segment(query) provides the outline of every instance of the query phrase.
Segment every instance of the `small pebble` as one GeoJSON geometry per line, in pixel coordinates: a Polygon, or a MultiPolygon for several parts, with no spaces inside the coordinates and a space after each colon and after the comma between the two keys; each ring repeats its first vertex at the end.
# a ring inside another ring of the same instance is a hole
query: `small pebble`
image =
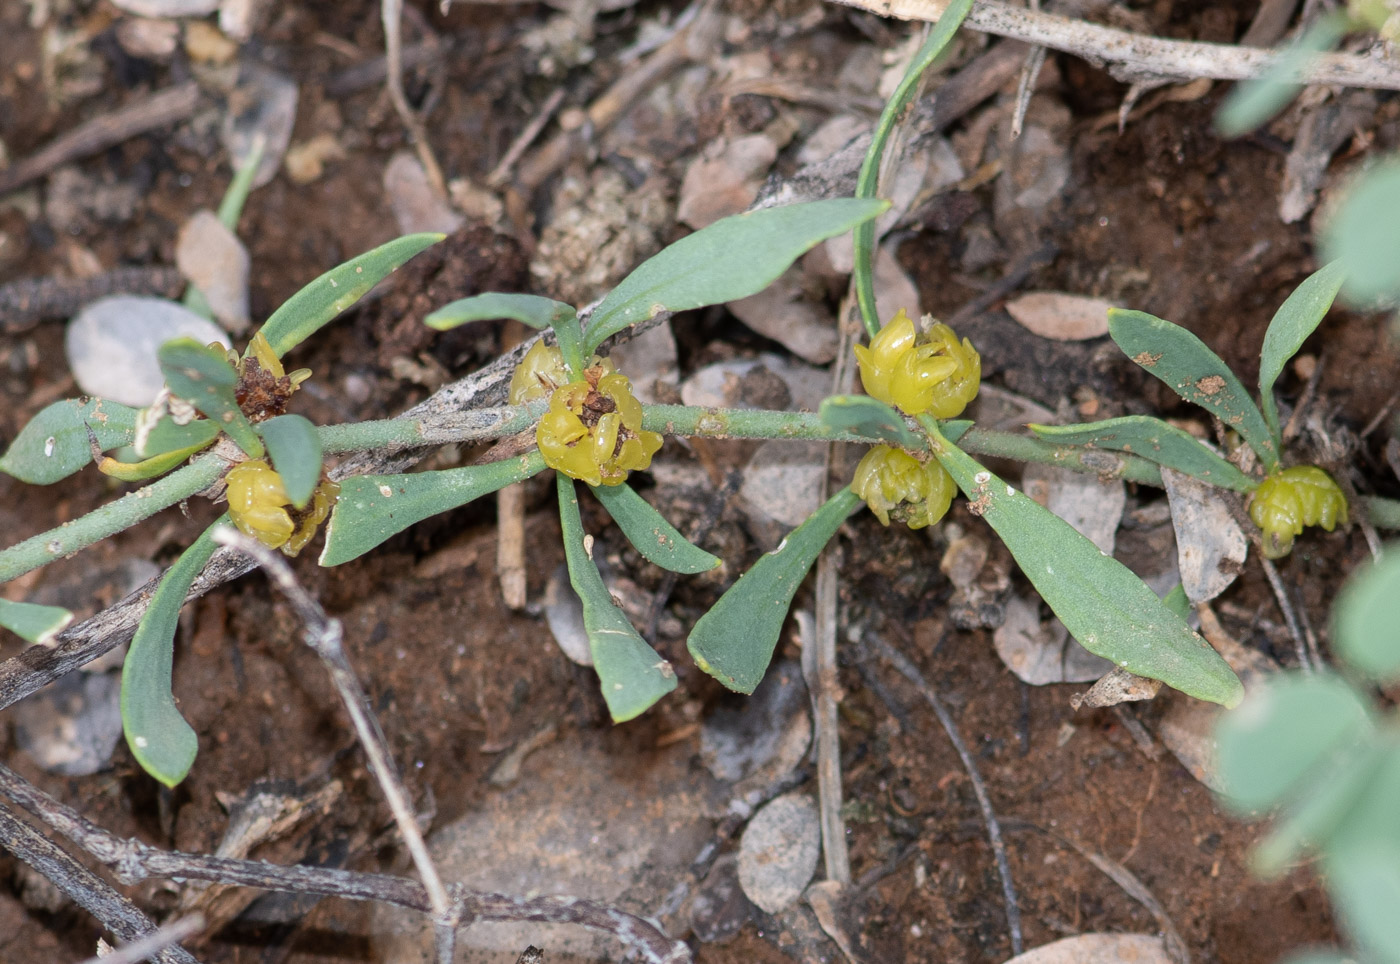
{"type": "Polygon", "coordinates": [[[739,880],[744,892],[753,903],[768,913],[775,914],[792,904],[803,892],[815,872],[821,845],[818,807],[805,793],[793,792],[777,798],[765,806],[748,824],[741,839],[738,861],[739,880]]]}

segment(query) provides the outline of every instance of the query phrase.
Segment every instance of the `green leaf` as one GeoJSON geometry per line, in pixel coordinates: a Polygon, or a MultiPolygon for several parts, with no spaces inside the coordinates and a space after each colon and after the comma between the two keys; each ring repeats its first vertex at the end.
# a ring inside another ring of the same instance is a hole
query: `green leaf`
{"type": "MultiPolygon", "coordinates": [[[[136,440],[136,454],[142,459],[148,459],[167,453],[185,450],[197,450],[213,442],[219,434],[219,426],[210,419],[195,419],[184,425],[177,425],[169,414],[165,414],[144,434],[138,429],[136,440]]],[[[142,410],[141,417],[145,417],[146,410],[142,410]]]]}
{"type": "Polygon", "coordinates": [[[709,571],[721,565],[722,560],[689,542],[648,502],[626,483],[615,486],[589,486],[631,542],[646,559],[663,568],[677,573],[694,574],[709,571]]]}
{"type": "Polygon", "coordinates": [[[1264,415],[1276,443],[1282,445],[1277,407],[1273,394],[1273,387],[1284,367],[1318,326],[1331,307],[1347,274],[1340,260],[1335,260],[1313,273],[1294,290],[1272,318],[1263,340],[1260,371],[1260,398],[1264,415]]]}
{"type": "Polygon", "coordinates": [[[173,648],[180,610],[196,577],[218,548],[212,537],[213,529],[230,521],[226,513],[205,531],[180,557],[164,576],[139,623],[124,662],[120,699],[124,733],[133,755],[145,771],[171,788],[186,777],[198,751],[197,736],[176,707],[172,691],[173,648]]]}
{"type": "Polygon", "coordinates": [[[1314,62],[1318,54],[1335,47],[1347,28],[1345,14],[1338,16],[1325,16],[1316,21],[1293,45],[1281,51],[1261,77],[1240,82],[1225,98],[1216,116],[1216,127],[1224,137],[1236,137],[1262,126],[1294,99],[1303,87],[1293,79],[1314,62]]]}
{"type": "Polygon", "coordinates": [[[136,482],[148,480],[167,473],[207,446],[210,442],[203,442],[186,448],[162,453],[137,462],[123,462],[113,457],[103,457],[98,463],[99,472],[125,482],[136,482]]]}
{"type": "Polygon", "coordinates": [[[1269,473],[1279,466],[1278,453],[1268,424],[1238,379],[1225,363],[1196,336],[1184,328],[1146,313],[1115,308],[1109,311],[1109,334],[1129,358],[1169,386],[1183,398],[1212,412],[1229,428],[1237,431],[1258,455],[1269,473]]]}
{"type": "Polygon", "coordinates": [[[1225,714],[1217,728],[1217,759],[1226,800],[1239,811],[1247,812],[1271,809],[1306,781],[1307,777],[1334,756],[1356,745],[1370,733],[1372,725],[1367,705],[1358,692],[1346,681],[1329,673],[1309,675],[1283,674],[1249,696],[1236,712],[1225,714]]]}
{"type": "Polygon", "coordinates": [[[845,519],[864,504],[847,486],[838,492],[792,532],[772,551],[765,554],[727,590],[714,607],[698,620],[686,643],[697,665],[730,689],[750,695],[761,681],[771,661],[792,599],[820,553],[845,519]]]}
{"type": "Polygon", "coordinates": [[[1323,227],[1320,238],[1321,248],[1328,260],[1339,259],[1345,263],[1348,275],[1343,287],[1346,297],[1355,304],[1369,305],[1379,300],[1393,300],[1400,292],[1400,260],[1394,256],[1400,248],[1400,159],[1389,158],[1375,164],[1349,182],[1333,215],[1323,227]]]}
{"type": "Polygon", "coordinates": [[[158,351],[159,364],[172,393],[186,400],[230,437],[250,458],[260,458],[264,453],[264,447],[256,432],[238,406],[235,393],[239,375],[228,362],[226,350],[219,346],[206,346],[191,338],[183,337],[165,342],[158,351]]]}
{"type": "Polygon", "coordinates": [[[266,445],[273,467],[282,479],[284,487],[295,508],[299,510],[304,508],[321,479],[322,469],[322,449],[320,437],[315,426],[301,415],[286,414],[268,419],[256,426],[266,445]]]}
{"type": "Polygon", "coordinates": [[[13,632],[29,642],[36,644],[45,644],[72,622],[73,614],[64,608],[0,599],[0,626],[13,632]]]}
{"type": "Polygon", "coordinates": [[[1350,849],[1340,854],[1329,854],[1323,865],[1332,902],[1344,930],[1356,944],[1369,953],[1368,959],[1384,962],[1400,962],[1400,914],[1395,913],[1400,904],[1400,843],[1386,840],[1373,842],[1367,847],[1350,849]]]}
{"type": "Polygon", "coordinates": [[[973,504],[969,508],[994,528],[1034,587],[1081,645],[1132,673],[1156,679],[1197,698],[1230,706],[1238,702],[1243,693],[1238,679],[1218,653],[1120,562],[1106,555],[1070,525],[1012,487],[952,445],[944,445],[935,437],[935,455],[973,504]]]}
{"type": "Polygon", "coordinates": [[[438,233],[423,233],[403,236],[378,247],[328,271],[303,288],[279,307],[260,329],[277,357],[282,357],[364,296],[376,284],[414,256],[446,236],[438,233]]]}
{"type": "Polygon", "coordinates": [[[100,448],[105,451],[129,444],[134,440],[138,410],[104,399],[89,398],[57,401],[44,408],[23,428],[0,460],[0,470],[29,484],[46,485],[67,478],[92,462],[89,429],[96,436],[100,448]]]}
{"type": "Polygon", "coordinates": [[[1333,644],[1339,657],[1372,680],[1386,684],[1400,676],[1400,623],[1397,619],[1397,602],[1400,598],[1400,546],[1392,545],[1379,561],[1366,567],[1352,577],[1344,587],[1333,611],[1333,644]]]}
{"type": "Polygon", "coordinates": [[[587,548],[573,479],[556,472],[562,533],[570,581],[582,604],[584,625],[602,693],[614,722],[621,723],[639,716],[677,686],[675,670],[641,638],[622,611],[613,601],[587,548]]]}
{"type": "Polygon", "coordinates": [[[820,403],[819,416],[822,422],[834,428],[848,431],[857,436],[879,438],[897,447],[913,450],[925,450],[928,443],[918,434],[911,430],[903,418],[894,408],[869,396],[860,395],[829,396],[820,403]]]}
{"type": "Polygon", "coordinates": [[[469,322],[500,319],[512,319],[538,330],[550,329],[560,320],[577,314],[573,306],[537,295],[492,292],[477,295],[452,302],[427,316],[424,321],[428,326],[443,332],[469,322]]]}
{"type": "Polygon", "coordinates": [[[1165,606],[1184,621],[1188,618],[1192,609],[1191,603],[1182,583],[1178,581],[1162,599],[1165,606]]]}
{"type": "Polygon", "coordinates": [[[544,461],[537,449],[525,455],[487,464],[409,474],[354,476],[341,481],[339,494],[328,524],[325,545],[319,561],[322,566],[335,566],[354,559],[419,521],[458,507],[510,484],[528,479],[544,469],[544,461]]]}
{"type": "Polygon", "coordinates": [[[1213,485],[1247,493],[1256,488],[1258,483],[1185,431],[1159,419],[1147,416],[1127,416],[1092,423],[1061,426],[1030,424],[1029,429],[1039,438],[1059,444],[1074,444],[1132,453],[1158,464],[1171,468],[1213,485]]]}
{"type": "Polygon", "coordinates": [[[1325,763],[1325,771],[1296,794],[1297,799],[1285,805],[1268,834],[1253,849],[1250,855],[1250,867],[1260,877],[1273,878],[1283,875],[1300,856],[1304,849],[1323,846],[1347,820],[1359,801],[1375,781],[1376,773],[1391,748],[1379,743],[1368,743],[1352,753],[1343,753],[1325,763]]]}
{"type": "Polygon", "coordinates": [[[796,259],[822,241],[841,234],[887,210],[889,202],[873,199],[838,198],[764,209],[724,218],[674,243],[638,267],[617,286],[594,311],[585,334],[584,354],[592,352],[608,337],[663,310],[682,311],[740,299],[758,293],[778,278],[796,259]]]}

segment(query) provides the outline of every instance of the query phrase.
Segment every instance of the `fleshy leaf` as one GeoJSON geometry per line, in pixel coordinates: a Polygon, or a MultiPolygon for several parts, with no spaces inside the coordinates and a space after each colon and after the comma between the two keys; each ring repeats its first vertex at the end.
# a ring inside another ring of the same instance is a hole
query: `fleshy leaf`
{"type": "Polygon", "coordinates": [[[191,338],[184,337],[165,342],[158,351],[159,363],[171,392],[190,403],[224,432],[250,457],[257,458],[264,454],[264,447],[256,432],[238,406],[235,394],[238,378],[237,373],[229,363],[226,351],[220,346],[205,346],[191,338]]]}
{"type": "Polygon", "coordinates": [[[72,622],[73,614],[65,608],[0,599],[0,626],[13,632],[30,643],[45,644],[72,622]]]}
{"type": "Polygon", "coordinates": [[[1257,487],[1257,483],[1188,433],[1160,419],[1147,416],[1127,416],[1091,423],[1060,426],[1029,424],[1029,428],[1039,438],[1059,444],[1083,445],[1131,453],[1213,485],[1247,493],[1257,487]]]}
{"type": "Polygon", "coordinates": [[[1353,304],[1370,305],[1379,300],[1393,300],[1400,292],[1400,260],[1394,256],[1400,246],[1400,159],[1392,156],[1378,162],[1349,182],[1341,193],[1341,201],[1323,228],[1319,240],[1327,258],[1343,260],[1349,272],[1344,284],[1344,294],[1353,304]]]}
{"type": "Polygon", "coordinates": [[[1366,846],[1349,848],[1343,852],[1329,855],[1323,864],[1325,879],[1343,929],[1366,953],[1356,959],[1367,961],[1390,962],[1400,961],[1400,915],[1395,912],[1400,905],[1400,842],[1393,839],[1371,840],[1366,846]]]}
{"type": "Polygon", "coordinates": [[[409,474],[353,476],[340,481],[340,491],[327,528],[325,546],[319,561],[322,566],[335,566],[354,559],[419,521],[458,507],[510,484],[528,479],[544,469],[543,457],[535,450],[520,457],[479,465],[409,474]]]}
{"type": "Polygon", "coordinates": [[[1400,546],[1392,546],[1379,561],[1366,567],[1352,577],[1342,591],[1334,610],[1332,640],[1338,656],[1348,664],[1375,681],[1385,683],[1400,677],[1400,631],[1396,618],[1396,600],[1400,598],[1400,546]]]}
{"type": "Polygon", "coordinates": [[[1243,691],[1238,679],[1218,653],[1119,561],[1105,554],[1070,525],[978,464],[961,450],[935,439],[935,455],[971,502],[970,508],[995,530],[1037,591],[1084,648],[1135,674],[1156,679],[1197,698],[1230,706],[1240,701],[1243,691]]]}
{"type": "Polygon", "coordinates": [[[141,459],[149,459],[166,453],[184,450],[197,450],[214,441],[219,433],[219,426],[210,419],[194,419],[184,425],[177,425],[170,415],[166,414],[160,418],[143,438],[138,430],[136,452],[141,459]]]}
{"type": "Polygon", "coordinates": [[[1283,675],[1249,696],[1236,713],[1225,714],[1217,728],[1217,759],[1227,801],[1243,812],[1266,810],[1278,804],[1330,759],[1356,745],[1371,729],[1370,714],[1363,698],[1348,682],[1334,675],[1321,673],[1305,676],[1294,674],[1283,675]]]}
{"type": "Polygon", "coordinates": [[[724,218],[672,244],[634,270],[602,302],[593,313],[585,335],[584,354],[589,354],[610,336],[663,310],[682,311],[737,300],[760,292],[779,277],[799,257],[820,242],[843,233],[883,212],[889,205],[885,200],[837,198],[752,211],[724,218]]]}
{"type": "Polygon", "coordinates": [[[927,447],[922,437],[910,429],[900,414],[892,407],[872,397],[863,395],[830,396],[821,402],[818,415],[824,423],[838,429],[844,429],[858,436],[879,438],[897,447],[914,450],[921,450],[927,447]]]}
{"type": "Polygon", "coordinates": [[[423,322],[436,330],[445,331],[469,322],[502,319],[513,319],[539,331],[552,327],[561,319],[577,313],[572,306],[544,297],[526,294],[491,292],[457,300],[429,314],[423,322]]]}
{"type": "Polygon", "coordinates": [[[194,580],[218,548],[211,535],[215,527],[229,523],[227,513],[207,529],[180,557],[164,576],[139,623],[124,662],[120,699],[124,733],[133,755],[145,771],[167,786],[174,787],[186,777],[198,751],[197,736],[176,707],[172,691],[173,646],[180,611],[194,580]]]}
{"type": "Polygon", "coordinates": [[[573,479],[556,472],[562,534],[571,584],[582,603],[584,627],[589,639],[594,668],[599,678],[602,693],[614,722],[621,723],[639,716],[677,686],[675,670],[641,638],[622,611],[613,601],[587,548],[573,479]]]}
{"type": "Polygon", "coordinates": [[[794,595],[824,547],[847,517],[865,503],[848,488],[843,488],[785,538],[776,549],[763,555],[696,623],[686,644],[697,665],[729,688],[749,695],[760,683],[770,663],[794,595]]]}
{"type": "MultiPolygon", "coordinates": [[[[125,482],[136,482],[148,480],[167,473],[210,444],[208,441],[184,448],[165,452],[137,462],[122,462],[113,457],[104,457],[98,463],[99,472],[125,482]]],[[[207,424],[208,420],[202,420],[207,424]]]]}
{"type": "Polygon", "coordinates": [[[709,571],[721,565],[722,560],[692,544],[663,517],[660,512],[627,484],[614,486],[590,486],[592,491],[631,542],[646,559],[667,570],[685,574],[694,574],[709,571]]]}
{"type": "Polygon", "coordinates": [[[1109,311],[1110,335],[1129,358],[1166,384],[1186,400],[1201,406],[1219,417],[1227,427],[1238,432],[1257,454],[1267,471],[1273,472],[1279,465],[1278,454],[1271,431],[1261,412],[1229,367],[1195,335],[1186,329],[1146,313],[1115,308],[1109,311]]]}
{"type": "Polygon", "coordinates": [[[0,470],[27,483],[41,485],[52,484],[70,476],[92,462],[89,430],[96,436],[100,448],[105,451],[129,444],[134,440],[138,410],[109,400],[90,398],[57,401],[44,408],[23,428],[0,460],[0,470]]]}
{"type": "Polygon", "coordinates": [[[275,355],[282,357],[364,296],[376,284],[414,256],[446,237],[438,233],[422,233],[400,237],[331,269],[304,287],[279,307],[260,329],[275,355]]]}
{"type": "Polygon", "coordinates": [[[305,507],[321,478],[322,468],[322,448],[320,438],[314,425],[301,415],[287,414],[268,419],[256,427],[265,442],[273,467],[281,478],[285,489],[295,508],[299,510],[305,507]]]}
{"type": "Polygon", "coordinates": [[[1263,413],[1277,444],[1281,444],[1279,417],[1272,388],[1287,363],[1315,330],[1331,307],[1346,277],[1341,260],[1336,260],[1319,269],[1302,282],[1289,296],[1274,315],[1265,334],[1261,352],[1260,377],[1260,399],[1263,413]]]}

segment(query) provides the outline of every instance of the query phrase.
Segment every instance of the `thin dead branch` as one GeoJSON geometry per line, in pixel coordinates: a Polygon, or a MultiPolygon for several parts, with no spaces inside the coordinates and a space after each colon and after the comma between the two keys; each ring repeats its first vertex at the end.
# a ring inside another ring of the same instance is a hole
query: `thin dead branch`
{"type": "Polygon", "coordinates": [[[185,286],[185,280],[176,267],[154,266],[150,267],[122,267],[86,278],[59,278],[51,277],[21,278],[0,286],[0,331],[13,332],[47,318],[68,318],[91,301],[113,294],[156,295],[175,298],[185,286]]]}
{"type": "MultiPolygon", "coordinates": [[[[150,878],[182,878],[251,887],[266,890],[385,903],[432,915],[433,907],[422,884],[408,878],[311,866],[283,866],[257,861],[164,851],[141,842],[117,837],[46,794],[0,764],[0,792],[112,869],[121,883],[129,885],[150,878]]],[[[450,888],[451,916],[459,927],[479,922],[532,922],[571,924],[593,929],[615,938],[650,964],[689,964],[692,958],[686,944],[669,939],[655,924],[607,905],[566,896],[516,896],[477,892],[455,885],[450,888]]],[[[0,807],[0,838],[8,848],[10,836],[6,820],[20,824],[51,849],[49,841],[0,807]]],[[[169,959],[180,964],[198,964],[182,950],[183,957],[169,959]]],[[[134,939],[156,930],[150,922],[134,939]]],[[[85,875],[92,873],[75,864],[85,875]]]]}
{"type": "MultiPolygon", "coordinates": [[[[1072,54],[1098,66],[1105,66],[1116,79],[1126,82],[1166,78],[1177,79],[1210,78],[1220,80],[1243,80],[1261,77],[1275,65],[1277,52],[1249,47],[1158,38],[1012,5],[1000,0],[978,0],[964,23],[969,28],[1072,54]]],[[[1383,55],[1334,53],[1318,55],[1286,80],[1304,84],[1327,84],[1367,88],[1400,90],[1400,64],[1383,55]]],[[[936,21],[947,7],[946,0],[835,0],[879,15],[908,20],[936,21]]]]}
{"type": "Polygon", "coordinates": [[[409,134],[419,160],[434,191],[444,200],[449,196],[445,176],[432,150],[422,119],[408,102],[403,86],[402,0],[381,0],[381,18],[385,37],[386,59],[386,84],[392,104],[409,134]]]}
{"type": "Polygon", "coordinates": [[[202,915],[196,913],[160,927],[148,936],[127,944],[102,956],[90,958],[82,964],[135,964],[155,958],[158,953],[200,932],[206,924],[202,915]]]}

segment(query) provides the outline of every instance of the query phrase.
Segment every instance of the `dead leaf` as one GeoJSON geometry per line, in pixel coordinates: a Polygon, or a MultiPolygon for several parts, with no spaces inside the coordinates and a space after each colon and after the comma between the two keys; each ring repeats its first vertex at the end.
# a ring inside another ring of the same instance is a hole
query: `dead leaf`
{"type": "Polygon", "coordinates": [[[1100,337],[1108,334],[1108,310],[1114,306],[1103,299],[1057,292],[1033,292],[1009,301],[1005,306],[1007,311],[1016,321],[1036,335],[1059,341],[1079,341],[1100,337]]]}
{"type": "Polygon", "coordinates": [[[1173,964],[1162,939],[1154,935],[1131,934],[1082,934],[1035,948],[1011,959],[1005,964],[1173,964]]]}
{"type": "Polygon", "coordinates": [[[1188,599],[1194,604],[1211,601],[1231,585],[1243,570],[1248,548],[1248,540],[1218,491],[1197,479],[1163,466],[1162,475],[1169,501],[1178,550],[1178,561],[1182,585],[1188,599]]]}

